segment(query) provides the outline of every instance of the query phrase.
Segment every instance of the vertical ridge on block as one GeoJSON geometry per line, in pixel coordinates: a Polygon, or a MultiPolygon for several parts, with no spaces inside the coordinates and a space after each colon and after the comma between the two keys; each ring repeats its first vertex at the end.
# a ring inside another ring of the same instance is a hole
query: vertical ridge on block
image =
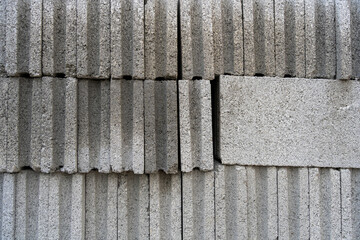
{"type": "Polygon", "coordinates": [[[71,76],[76,76],[76,20],[76,0],[66,0],[62,1],[52,0],[43,1],[43,31],[42,54],[42,69],[43,75],[50,76],[56,76],[60,75],[71,76]]]}
{"type": "Polygon", "coordinates": [[[90,77],[93,78],[108,78],[110,75],[110,0],[77,0],[77,77],[82,78],[90,77]]]}
{"type": "Polygon", "coordinates": [[[162,172],[159,172],[154,174],[150,174],[150,239],[181,239],[181,174],[166,174],[162,172]]]}
{"type": "Polygon", "coordinates": [[[15,209],[16,209],[15,205],[16,185],[16,175],[14,174],[4,173],[3,177],[3,181],[2,204],[2,214],[1,212],[2,218],[1,235],[1,239],[14,239],[15,237],[15,224],[16,214],[15,209]]]}
{"type": "Polygon", "coordinates": [[[157,79],[155,78],[173,79],[177,79],[177,26],[178,5],[176,0],[148,0],[145,5],[145,53],[146,79],[157,79]]]}
{"type": "Polygon", "coordinates": [[[212,122],[211,113],[211,92],[210,81],[206,80],[181,80],[178,82],[179,100],[180,128],[181,170],[187,172],[191,171],[194,168],[198,168],[201,170],[212,170],[213,168],[212,122]]]}
{"type": "Polygon", "coordinates": [[[50,174],[39,174],[39,191],[38,189],[39,207],[40,205],[38,216],[38,238],[41,239],[47,239],[49,238],[49,234],[50,221],[54,221],[56,219],[50,219],[49,216],[50,214],[49,205],[50,180],[51,176],[50,174]]]}
{"type": "Polygon", "coordinates": [[[228,166],[217,164],[215,171],[215,201],[216,239],[248,239],[247,225],[248,218],[247,215],[247,181],[246,168],[238,166],[228,166]]]}
{"type": "Polygon", "coordinates": [[[182,198],[183,220],[183,239],[192,239],[201,237],[204,239],[214,239],[214,229],[215,225],[214,220],[215,219],[214,212],[214,172],[203,172],[196,170],[188,173],[182,173],[182,198]]]}
{"type": "Polygon", "coordinates": [[[118,191],[118,239],[148,239],[150,235],[149,230],[149,175],[135,175],[132,173],[125,173],[120,175],[119,174],[118,191]]]}
{"type": "Polygon", "coordinates": [[[212,1],[190,0],[180,0],[181,43],[182,51],[182,75],[184,79],[189,80],[196,78],[201,78],[211,80],[215,78],[214,71],[213,34],[212,17],[212,1]]]}
{"type": "Polygon", "coordinates": [[[70,235],[71,235],[70,239],[84,239],[85,237],[85,181],[85,176],[82,174],[73,174],[72,177],[71,200],[71,222],[70,235]]]}
{"type": "Polygon", "coordinates": [[[244,34],[244,61],[245,65],[244,67],[245,75],[258,75],[275,76],[275,66],[274,25],[274,10],[273,1],[269,0],[243,0],[244,34]]]}
{"type": "Polygon", "coordinates": [[[3,239],[2,231],[3,229],[3,214],[4,208],[3,210],[4,200],[3,202],[4,194],[4,185],[3,187],[4,181],[4,175],[5,175],[4,173],[0,173],[0,239],[3,239]]]}
{"type": "Polygon", "coordinates": [[[162,169],[167,173],[176,173],[178,170],[178,151],[177,110],[177,85],[176,81],[163,81],[145,80],[144,87],[145,128],[145,173],[152,173],[162,169]]]}
{"type": "Polygon", "coordinates": [[[133,79],[144,79],[145,72],[144,59],[144,0],[125,0],[121,1],[115,0],[111,0],[111,74],[112,78],[125,78],[130,77],[133,79]]]}
{"type": "Polygon", "coordinates": [[[0,156],[0,172],[4,172],[7,168],[7,134],[8,130],[7,117],[8,113],[7,106],[8,91],[9,83],[8,79],[4,78],[0,78],[0,103],[1,101],[0,108],[0,126],[2,126],[0,129],[0,152],[2,153],[0,156]]]}
{"type": "Polygon", "coordinates": [[[144,82],[140,80],[116,80],[112,79],[110,83],[110,162],[111,168],[113,172],[132,171],[140,174],[144,173],[144,100],[144,82]]]}
{"type": "Polygon", "coordinates": [[[7,7],[6,1],[8,0],[0,0],[0,75],[2,75],[5,73],[6,57],[6,25],[7,27],[6,18],[6,5],[7,7]]]}
{"type": "Polygon", "coordinates": [[[336,60],[335,15],[335,1],[333,0],[326,1],[316,0],[305,0],[305,22],[306,44],[306,77],[311,78],[335,78],[336,68],[336,60]]]}

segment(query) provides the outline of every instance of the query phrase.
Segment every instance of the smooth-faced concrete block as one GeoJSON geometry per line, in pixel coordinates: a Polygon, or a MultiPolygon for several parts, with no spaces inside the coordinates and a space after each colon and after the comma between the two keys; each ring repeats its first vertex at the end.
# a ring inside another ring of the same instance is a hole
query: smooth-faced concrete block
{"type": "Polygon", "coordinates": [[[111,168],[113,172],[132,171],[140,174],[144,173],[144,81],[140,80],[116,80],[112,79],[110,83],[110,162],[111,168]]]}
{"type": "Polygon", "coordinates": [[[215,78],[214,71],[214,54],[213,37],[212,14],[212,1],[188,0],[180,0],[180,17],[181,37],[182,72],[182,78],[186,80],[190,80],[194,78],[198,79],[199,78],[211,80],[215,78]]]}
{"type": "Polygon", "coordinates": [[[145,62],[146,70],[145,79],[155,79],[159,78],[168,79],[177,79],[178,57],[178,48],[177,50],[178,42],[177,36],[178,26],[177,18],[178,10],[178,2],[175,0],[150,0],[145,2],[145,62]]]}
{"type": "Polygon", "coordinates": [[[144,39],[145,41],[144,32],[144,0],[124,0],[120,1],[116,0],[111,0],[111,74],[112,78],[121,78],[144,79],[145,72],[144,59],[144,39]]]}
{"type": "Polygon", "coordinates": [[[185,172],[189,172],[198,167],[201,170],[213,170],[213,152],[211,106],[211,88],[209,80],[178,80],[180,127],[180,138],[181,160],[181,170],[185,172]]]}
{"type": "Polygon", "coordinates": [[[306,79],[239,77],[222,76],[220,80],[220,93],[219,97],[220,107],[218,119],[220,135],[219,139],[220,157],[223,164],[269,165],[284,166],[350,167],[355,168],[360,167],[358,146],[360,145],[360,104],[359,100],[360,90],[360,83],[352,81],[316,80],[306,79]]]}
{"type": "Polygon", "coordinates": [[[178,169],[178,125],[177,121],[178,117],[177,108],[177,81],[153,80],[145,80],[144,87],[145,126],[145,173],[153,173],[162,170],[168,173],[176,173],[178,169]]]}

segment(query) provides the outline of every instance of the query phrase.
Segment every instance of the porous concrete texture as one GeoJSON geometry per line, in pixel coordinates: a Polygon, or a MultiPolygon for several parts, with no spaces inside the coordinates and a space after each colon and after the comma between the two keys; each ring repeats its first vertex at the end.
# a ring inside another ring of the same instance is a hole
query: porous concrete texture
{"type": "Polygon", "coordinates": [[[178,103],[177,96],[177,81],[168,80],[145,80],[144,85],[145,130],[145,173],[152,173],[161,170],[165,171],[167,173],[176,173],[178,169],[178,112],[177,107],[178,103]]]}
{"type": "Polygon", "coordinates": [[[360,106],[359,102],[360,88],[360,83],[356,81],[327,80],[242,77],[222,76],[219,81],[220,87],[219,101],[220,105],[220,112],[217,120],[219,125],[220,137],[219,153],[222,163],[227,164],[284,166],[304,166],[356,168],[360,166],[360,152],[358,147],[360,143],[360,106]]]}
{"type": "Polygon", "coordinates": [[[305,7],[304,0],[274,0],[275,24],[275,38],[276,76],[283,77],[288,76],[295,77],[305,77],[305,7]]]}
{"type": "Polygon", "coordinates": [[[112,78],[121,78],[144,79],[145,74],[144,57],[144,11],[144,0],[111,0],[111,14],[109,15],[111,18],[111,74],[112,78]]]}
{"type": "Polygon", "coordinates": [[[145,74],[145,79],[156,79],[160,78],[167,79],[177,79],[178,50],[177,47],[178,42],[177,37],[178,25],[177,21],[178,15],[178,0],[148,0],[145,4],[145,67],[146,65],[145,74]]]}
{"type": "Polygon", "coordinates": [[[212,14],[212,1],[190,0],[179,0],[180,8],[181,47],[182,61],[182,78],[186,80],[197,79],[201,78],[210,80],[214,79],[214,48],[213,37],[212,14]]]}
{"type": "Polygon", "coordinates": [[[213,169],[213,145],[211,107],[211,88],[209,80],[178,80],[179,107],[180,131],[181,171],[185,172],[189,172],[196,168],[207,171],[213,169]]]}
{"type": "Polygon", "coordinates": [[[6,60],[5,62],[6,56],[6,29],[7,31],[6,24],[6,0],[0,0],[0,76],[2,76],[5,72],[5,66],[6,60]]]}

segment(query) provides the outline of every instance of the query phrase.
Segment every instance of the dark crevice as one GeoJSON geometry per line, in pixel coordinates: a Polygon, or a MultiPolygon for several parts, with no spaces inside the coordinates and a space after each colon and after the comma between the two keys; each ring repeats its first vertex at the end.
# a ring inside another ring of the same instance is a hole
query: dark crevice
{"type": "Polygon", "coordinates": [[[125,80],[132,80],[132,76],[130,75],[124,75],[123,78],[125,80]]]}
{"type": "Polygon", "coordinates": [[[260,73],[255,73],[255,75],[253,76],[258,77],[264,77],[264,74],[260,73]]]}
{"type": "Polygon", "coordinates": [[[177,63],[178,71],[177,76],[178,74],[178,79],[182,80],[182,54],[181,37],[181,21],[180,14],[181,16],[180,7],[180,1],[178,1],[177,18],[177,39],[178,55],[178,59],[177,63]]]}
{"type": "Polygon", "coordinates": [[[33,169],[29,166],[24,166],[20,168],[22,170],[20,171],[27,170],[31,170],[33,169]]]}
{"type": "Polygon", "coordinates": [[[220,105],[219,87],[220,89],[219,81],[220,81],[219,77],[216,77],[215,80],[210,81],[211,87],[211,97],[212,117],[212,123],[213,143],[213,152],[214,160],[217,161],[221,162],[219,147],[220,141],[220,129],[219,125],[220,117],[220,108],[219,103],[220,105]]]}
{"type": "Polygon", "coordinates": [[[160,81],[167,80],[163,77],[156,77],[155,80],[162,80],[160,81]]]}
{"type": "Polygon", "coordinates": [[[65,78],[65,76],[66,78],[65,73],[55,73],[55,77],[58,78],[65,78]]]}
{"type": "Polygon", "coordinates": [[[194,80],[202,80],[202,77],[200,76],[195,76],[191,79],[194,80]]]}

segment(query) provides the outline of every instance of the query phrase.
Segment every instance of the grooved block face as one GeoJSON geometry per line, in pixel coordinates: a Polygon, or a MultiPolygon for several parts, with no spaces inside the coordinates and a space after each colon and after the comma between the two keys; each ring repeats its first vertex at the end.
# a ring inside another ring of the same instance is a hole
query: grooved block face
{"type": "Polygon", "coordinates": [[[220,92],[219,96],[220,106],[218,123],[220,132],[220,157],[223,164],[267,165],[288,166],[350,167],[355,168],[360,168],[360,153],[358,149],[360,142],[360,104],[359,100],[360,90],[360,83],[353,81],[347,81],[296,79],[237,77],[222,76],[220,80],[220,92]]]}

